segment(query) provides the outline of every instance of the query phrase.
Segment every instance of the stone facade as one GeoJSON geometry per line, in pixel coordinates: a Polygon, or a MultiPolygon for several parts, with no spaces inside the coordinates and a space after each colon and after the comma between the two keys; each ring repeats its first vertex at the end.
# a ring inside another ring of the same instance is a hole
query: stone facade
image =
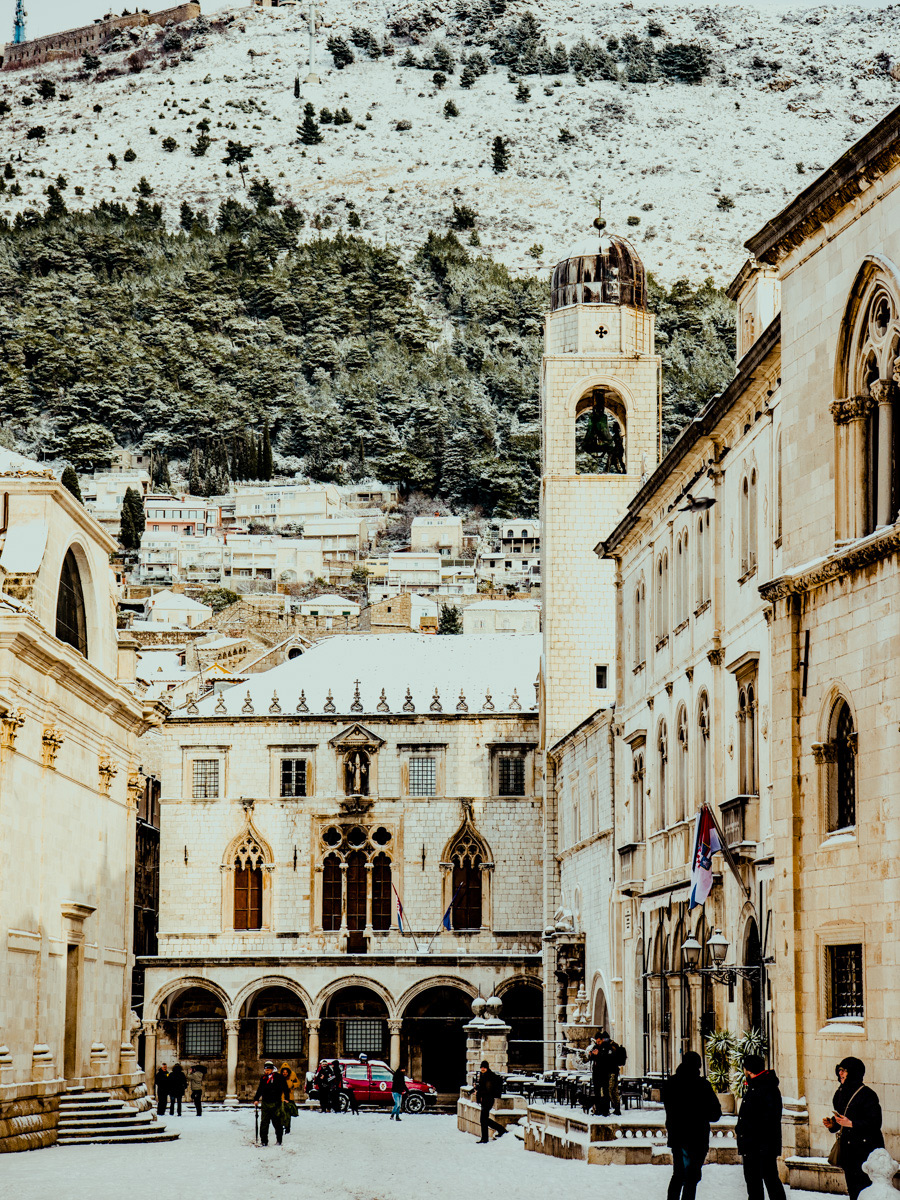
{"type": "Polygon", "coordinates": [[[2,522],[0,565],[0,957],[0,1151],[36,1148],[55,1142],[59,1095],[69,1085],[104,1086],[137,1100],[145,1089],[131,1041],[132,910],[136,807],[141,789],[136,740],[156,716],[133,696],[135,654],[131,642],[116,645],[115,582],[108,561],[116,545],[51,473],[0,450],[2,522]]]}
{"type": "MultiPolygon", "coordinates": [[[[174,715],[166,725],[159,765],[162,783],[161,906],[158,956],[146,962],[147,1062],[194,1061],[203,1050],[199,1022],[212,1029],[206,1049],[211,1095],[233,1100],[253,1094],[262,1053],[280,1053],[302,1074],[322,1056],[368,1049],[451,1093],[464,1079],[464,1025],[475,994],[501,996],[513,1027],[540,1041],[541,785],[536,709],[525,694],[538,667],[539,638],[418,638],[387,636],[333,638],[293,661],[174,715]],[[464,845],[477,872],[481,898],[476,918],[456,907],[464,845]],[[246,865],[258,871],[259,905],[247,928],[239,928],[246,865]],[[511,754],[520,762],[513,781],[499,761],[511,754]],[[400,685],[407,660],[417,670],[410,689],[400,685]],[[403,905],[405,926],[397,928],[397,897],[403,905]],[[450,931],[440,922],[452,907],[450,931]]],[[[539,1045],[521,1045],[525,1061],[540,1062],[539,1045]]]]}
{"type": "Polygon", "coordinates": [[[3,50],[2,69],[9,70],[31,68],[50,62],[78,58],[87,53],[94,53],[111,37],[126,30],[152,25],[164,26],[170,22],[177,24],[196,19],[202,11],[199,3],[189,2],[153,13],[143,12],[125,13],[119,16],[109,15],[91,25],[75,28],[18,44],[8,43],[3,50]]]}
{"type": "Polygon", "coordinates": [[[761,592],[772,605],[772,726],[774,855],[783,884],[774,895],[775,989],[795,1001],[776,1009],[778,1067],[786,1092],[806,1099],[785,1131],[792,1181],[827,1185],[814,1161],[827,1153],[831,1140],[820,1120],[830,1113],[835,1063],[848,1054],[866,1062],[866,1079],[882,1100],[886,1144],[895,1151],[900,1137],[900,1086],[896,1034],[900,1017],[900,949],[895,920],[900,894],[900,783],[898,779],[898,613],[900,609],[897,454],[894,412],[898,393],[897,327],[900,304],[899,110],[893,111],[747,245],[781,279],[783,377],[780,403],[784,473],[782,562],[761,592]]]}

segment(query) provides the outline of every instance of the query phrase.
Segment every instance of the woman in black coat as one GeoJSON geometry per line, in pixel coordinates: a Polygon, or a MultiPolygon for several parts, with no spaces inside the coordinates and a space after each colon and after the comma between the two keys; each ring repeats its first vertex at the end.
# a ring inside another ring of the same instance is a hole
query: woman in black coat
{"type": "Polygon", "coordinates": [[[157,1111],[158,1115],[163,1115],[166,1110],[166,1106],[169,1094],[169,1073],[166,1065],[162,1064],[157,1070],[155,1076],[155,1086],[157,1102],[157,1111]]]}
{"type": "Polygon", "coordinates": [[[668,1190],[668,1200],[694,1200],[710,1141],[710,1125],[721,1117],[721,1107],[712,1086],[701,1074],[702,1060],[697,1052],[687,1051],[673,1076],[664,1083],[662,1093],[666,1114],[667,1142],[672,1151],[673,1173],[668,1190]]]}
{"type": "Polygon", "coordinates": [[[847,1057],[836,1066],[836,1074],[840,1084],[833,1098],[834,1116],[822,1120],[826,1128],[839,1135],[839,1147],[838,1164],[843,1170],[850,1200],[857,1200],[858,1194],[872,1182],[862,1169],[862,1165],[873,1150],[884,1146],[881,1106],[876,1093],[863,1083],[865,1064],[855,1057],[847,1057]]]}
{"type": "Polygon", "coordinates": [[[180,1064],[176,1063],[169,1075],[168,1090],[170,1101],[169,1114],[174,1116],[177,1105],[177,1115],[182,1116],[182,1102],[187,1086],[187,1078],[180,1064]]]}

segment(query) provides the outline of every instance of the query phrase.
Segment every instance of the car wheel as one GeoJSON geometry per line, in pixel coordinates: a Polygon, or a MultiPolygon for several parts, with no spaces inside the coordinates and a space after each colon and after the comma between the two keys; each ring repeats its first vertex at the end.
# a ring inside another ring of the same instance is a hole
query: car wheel
{"type": "Polygon", "coordinates": [[[346,1092],[341,1092],[339,1096],[339,1112],[347,1112],[350,1106],[350,1099],[346,1092]]]}
{"type": "Polygon", "coordinates": [[[412,1115],[421,1114],[425,1109],[425,1100],[421,1095],[415,1094],[407,1095],[404,1110],[412,1115]]]}

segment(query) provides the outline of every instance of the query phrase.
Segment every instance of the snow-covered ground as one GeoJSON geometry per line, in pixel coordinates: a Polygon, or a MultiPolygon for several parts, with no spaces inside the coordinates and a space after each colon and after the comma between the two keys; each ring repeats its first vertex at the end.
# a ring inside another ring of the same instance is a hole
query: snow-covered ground
{"type": "MultiPolygon", "coordinates": [[[[254,1145],[253,1110],[207,1112],[199,1119],[186,1113],[181,1118],[164,1118],[181,1136],[180,1141],[151,1145],[73,1147],[4,1156],[0,1181],[1,1200],[237,1200],[457,1200],[466,1196],[527,1200],[595,1200],[604,1194],[619,1200],[651,1200],[664,1197],[670,1171],[656,1166],[600,1167],[529,1153],[513,1135],[484,1147],[456,1128],[455,1118],[448,1116],[403,1117],[401,1130],[385,1113],[366,1113],[359,1117],[302,1111],[280,1149],[272,1137],[266,1150],[254,1145]]],[[[700,1200],[745,1200],[746,1189],[740,1167],[706,1166],[699,1190],[700,1200]]]]}
{"type": "MultiPolygon", "coordinates": [[[[599,193],[611,226],[629,234],[656,275],[729,278],[744,258],[743,241],[898,102],[895,18],[892,8],[685,6],[558,0],[512,0],[503,19],[533,10],[552,43],[647,34],[649,11],[665,31],[656,41],[703,41],[713,51],[713,75],[700,86],[590,81],[579,87],[572,75],[526,78],[531,100],[519,104],[504,67],[463,90],[458,67],[442,91],[434,88],[431,71],[399,67],[406,43],[395,36],[396,56],[372,61],[357,49],[355,63],[337,72],[323,44],[328,35],[364,25],[382,40],[392,19],[425,7],[415,0],[328,0],[318,54],[319,85],[302,85],[300,102],[293,97],[294,78],[308,76],[305,6],[231,10],[237,19],[225,29],[187,38],[183,51],[152,59],[143,71],[98,82],[79,80],[74,62],[0,76],[0,93],[13,107],[0,121],[1,162],[10,151],[23,196],[0,195],[0,211],[11,214],[44,201],[42,192],[60,173],[67,180],[66,201],[72,208],[104,198],[131,200],[143,175],[174,225],[182,198],[213,215],[224,196],[245,196],[245,181],[221,162],[228,138],[254,147],[248,170],[271,179],[281,198],[292,198],[309,216],[331,217],[333,230],[347,226],[349,203],[356,206],[366,235],[413,249],[429,227],[444,228],[454,200],[476,208],[483,248],[515,268],[548,267],[588,228],[599,193]],[[303,148],[295,131],[307,99],[318,109],[347,107],[353,123],[323,127],[324,144],[303,148]],[[509,139],[512,165],[503,175],[491,172],[490,145],[497,133],[509,139]],[[42,75],[72,97],[22,104],[42,75]],[[200,119],[209,118],[213,143],[203,158],[191,153],[200,119]],[[46,141],[27,140],[28,129],[44,124],[46,141]],[[444,118],[448,98],[458,106],[459,117],[444,118]],[[576,139],[571,145],[558,142],[563,128],[576,139]],[[166,136],[178,143],[170,153],[161,147],[166,136]]],[[[419,57],[448,35],[456,58],[465,50],[451,0],[426,5],[441,23],[413,52],[419,57]]],[[[103,67],[124,67],[129,49],[103,58],[103,67]]]]}

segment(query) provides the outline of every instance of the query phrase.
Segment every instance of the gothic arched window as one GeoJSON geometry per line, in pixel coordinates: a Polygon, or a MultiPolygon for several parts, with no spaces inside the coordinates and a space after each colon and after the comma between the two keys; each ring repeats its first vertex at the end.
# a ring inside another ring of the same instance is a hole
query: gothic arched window
{"type": "Polygon", "coordinates": [[[335,931],[341,928],[342,890],[340,858],[335,854],[329,854],[323,862],[322,877],[322,893],[323,897],[322,916],[322,928],[327,931],[335,931]]]}
{"type": "Polygon", "coordinates": [[[741,575],[745,575],[756,568],[758,551],[757,538],[758,505],[757,490],[757,473],[754,469],[743,477],[741,488],[741,502],[740,513],[741,535],[741,575]]]}
{"type": "Polygon", "coordinates": [[[658,641],[668,635],[669,607],[669,588],[668,555],[665,549],[657,559],[656,576],[656,636],[658,641]]]}
{"type": "Polygon", "coordinates": [[[391,861],[387,854],[382,852],[374,857],[372,867],[372,927],[377,930],[385,930],[390,929],[392,921],[392,892],[391,861]]]}
{"type": "Polygon", "coordinates": [[[262,892],[263,884],[261,867],[248,864],[243,866],[236,864],[234,884],[234,929],[239,930],[258,930],[262,928],[262,892]]]}
{"type": "Polygon", "coordinates": [[[674,799],[673,823],[684,821],[687,812],[689,783],[688,758],[689,751],[688,744],[688,721],[686,708],[682,705],[678,712],[676,733],[677,743],[677,752],[674,799]]]}
{"type": "Polygon", "coordinates": [[[668,809],[668,747],[666,722],[661,720],[659,728],[657,742],[657,795],[653,808],[654,814],[653,831],[663,828],[665,823],[668,809]]]}
{"type": "Polygon", "coordinates": [[[758,763],[756,674],[755,669],[738,679],[738,698],[739,782],[742,795],[758,795],[759,788],[758,775],[758,763]]]}
{"type": "Polygon", "coordinates": [[[894,405],[898,394],[895,374],[900,354],[900,278],[896,267],[885,259],[866,259],[857,274],[847,302],[839,336],[835,375],[835,398],[830,408],[835,424],[835,534],[837,540],[848,540],[868,535],[877,527],[893,524],[898,511],[898,456],[895,451],[894,405]]]}
{"type": "Polygon", "coordinates": [[[839,699],[833,708],[830,721],[828,787],[828,832],[853,827],[856,823],[856,772],[857,740],[853,717],[849,706],[844,699],[839,699]]]}
{"type": "Polygon", "coordinates": [[[700,697],[698,708],[696,761],[696,805],[699,809],[707,802],[709,791],[709,762],[710,722],[709,703],[707,694],[704,690],[700,697]]]}
{"type": "Polygon", "coordinates": [[[645,774],[644,755],[643,751],[636,751],[633,757],[632,790],[632,834],[634,843],[642,843],[645,838],[645,774]]]}
{"type": "Polygon", "coordinates": [[[619,397],[603,388],[596,388],[582,398],[576,409],[575,434],[575,469],[577,474],[624,474],[626,470],[626,425],[624,405],[619,397]]]}
{"type": "Polygon", "coordinates": [[[489,851],[467,815],[462,826],[449,845],[445,862],[450,869],[448,882],[450,889],[449,903],[451,928],[455,930],[477,930],[489,923],[486,908],[486,876],[489,863],[489,851]]]}
{"type": "Polygon", "coordinates": [[[645,660],[645,617],[646,610],[645,595],[645,586],[642,578],[635,588],[634,599],[634,667],[640,666],[645,660]]]}
{"type": "Polygon", "coordinates": [[[73,550],[69,550],[66,554],[63,563],[59,582],[56,617],[56,637],[79,651],[83,656],[87,657],[87,640],[84,598],[80,575],[73,550]]]}

